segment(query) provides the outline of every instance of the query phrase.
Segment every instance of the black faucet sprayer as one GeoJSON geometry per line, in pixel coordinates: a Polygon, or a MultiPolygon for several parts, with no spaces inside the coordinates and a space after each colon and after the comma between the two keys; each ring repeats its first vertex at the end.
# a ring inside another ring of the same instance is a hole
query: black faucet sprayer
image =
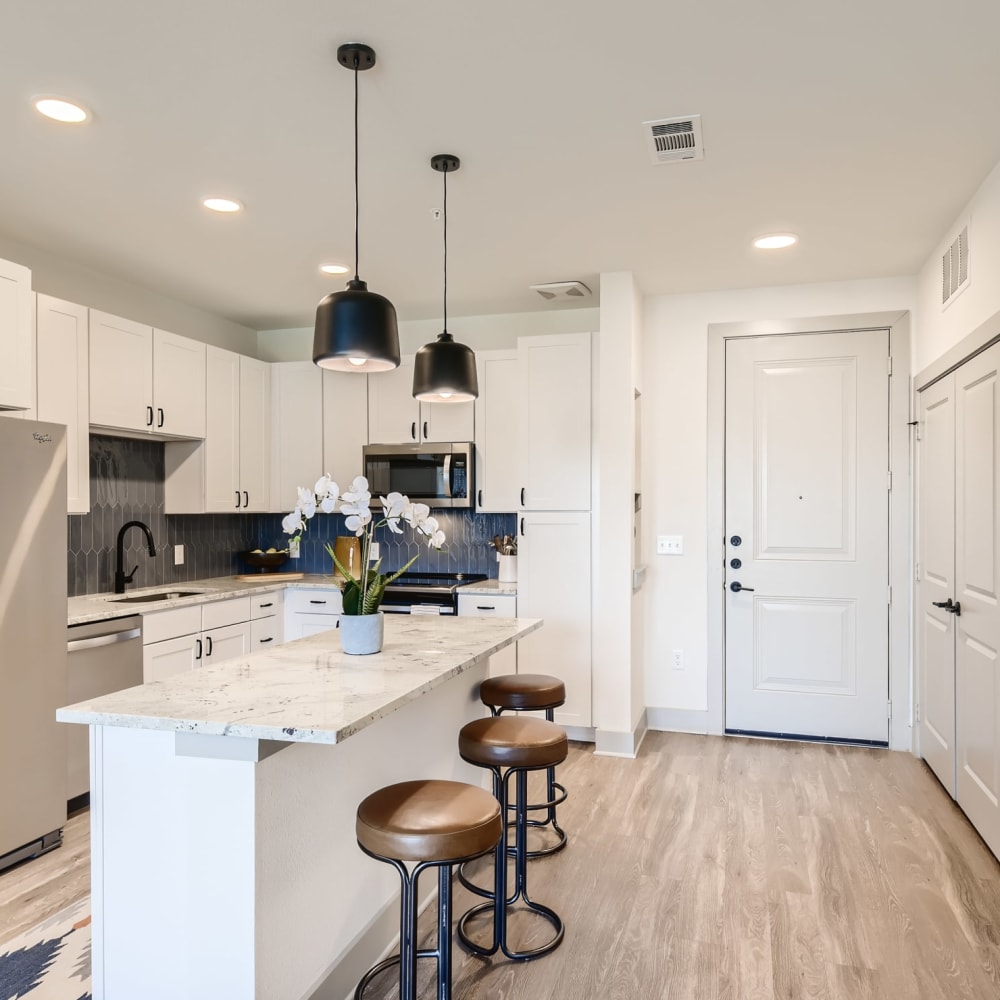
{"type": "Polygon", "coordinates": [[[132,581],[138,566],[133,567],[132,571],[126,575],[124,571],[124,537],[130,528],[137,527],[141,529],[145,535],[148,547],[149,557],[156,558],[155,544],[149,527],[143,522],[136,520],[125,522],[118,532],[116,544],[116,567],[114,581],[114,593],[119,594],[125,593],[125,584],[132,581]]]}

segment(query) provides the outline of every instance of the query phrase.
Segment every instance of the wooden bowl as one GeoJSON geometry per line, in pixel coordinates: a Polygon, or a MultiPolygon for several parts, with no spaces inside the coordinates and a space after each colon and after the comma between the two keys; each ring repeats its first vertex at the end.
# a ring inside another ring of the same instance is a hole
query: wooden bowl
{"type": "Polygon", "coordinates": [[[283,565],[289,558],[289,552],[283,552],[268,553],[264,552],[243,552],[240,557],[250,566],[264,570],[267,569],[275,569],[283,565]]]}

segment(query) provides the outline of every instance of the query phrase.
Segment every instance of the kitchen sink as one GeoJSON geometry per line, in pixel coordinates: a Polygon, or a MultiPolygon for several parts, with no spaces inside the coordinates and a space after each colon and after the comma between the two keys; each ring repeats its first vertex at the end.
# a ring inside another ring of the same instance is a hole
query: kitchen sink
{"type": "Polygon", "coordinates": [[[197,596],[203,593],[202,591],[171,590],[172,591],[141,594],[111,599],[109,599],[109,603],[147,603],[171,600],[193,596],[197,596]]]}

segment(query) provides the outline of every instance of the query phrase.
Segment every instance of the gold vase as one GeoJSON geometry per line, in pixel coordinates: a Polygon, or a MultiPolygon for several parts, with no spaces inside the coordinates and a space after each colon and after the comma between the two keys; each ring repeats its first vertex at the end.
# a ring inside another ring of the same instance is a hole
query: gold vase
{"type": "MultiPolygon", "coordinates": [[[[361,560],[361,539],[355,536],[337,536],[334,541],[334,551],[340,564],[352,574],[354,579],[359,579],[361,560]]],[[[335,578],[343,580],[344,578],[334,563],[334,574],[335,578]]]]}

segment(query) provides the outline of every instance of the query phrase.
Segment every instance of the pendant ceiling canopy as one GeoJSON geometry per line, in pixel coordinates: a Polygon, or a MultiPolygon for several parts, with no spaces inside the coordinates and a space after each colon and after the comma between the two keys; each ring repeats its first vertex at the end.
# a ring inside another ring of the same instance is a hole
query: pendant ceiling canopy
{"type": "Polygon", "coordinates": [[[314,363],[323,368],[342,371],[367,372],[386,371],[397,367],[401,361],[395,308],[387,298],[368,290],[367,285],[358,275],[359,245],[358,100],[358,73],[375,66],[376,56],[372,48],[359,42],[339,46],[337,54],[338,62],[354,72],[355,90],[354,119],[355,217],[355,272],[346,289],[326,295],[317,307],[313,352],[314,363]]]}

